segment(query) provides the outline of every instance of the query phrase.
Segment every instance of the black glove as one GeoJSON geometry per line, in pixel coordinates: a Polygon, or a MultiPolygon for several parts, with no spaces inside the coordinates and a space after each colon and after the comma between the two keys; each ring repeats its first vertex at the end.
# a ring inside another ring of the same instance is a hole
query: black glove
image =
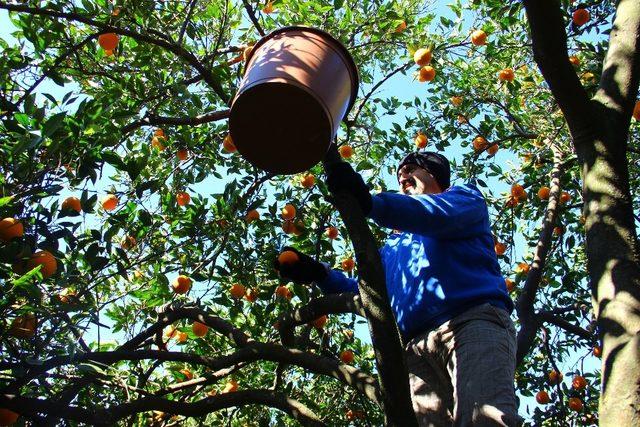
{"type": "Polygon", "coordinates": [[[278,271],[281,278],[290,280],[297,284],[304,284],[324,279],[328,274],[327,270],[323,264],[291,247],[283,247],[281,252],[288,251],[292,251],[298,255],[299,260],[293,263],[287,264],[281,264],[276,257],[274,264],[275,269],[278,271]]]}
{"type": "Polygon", "coordinates": [[[345,192],[351,194],[357,201],[365,215],[368,215],[372,208],[372,199],[368,188],[360,174],[354,171],[350,164],[345,162],[340,162],[330,166],[327,171],[327,176],[326,183],[331,193],[345,192]]]}

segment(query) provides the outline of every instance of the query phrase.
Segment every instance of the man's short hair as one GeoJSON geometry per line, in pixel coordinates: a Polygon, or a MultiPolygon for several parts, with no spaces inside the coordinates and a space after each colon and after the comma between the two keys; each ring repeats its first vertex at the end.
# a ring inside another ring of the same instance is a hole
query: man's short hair
{"type": "Polygon", "coordinates": [[[451,173],[450,168],[450,164],[447,158],[442,154],[434,152],[412,152],[405,156],[397,168],[396,175],[402,167],[408,164],[414,164],[430,172],[443,191],[450,187],[450,177],[451,173]]]}

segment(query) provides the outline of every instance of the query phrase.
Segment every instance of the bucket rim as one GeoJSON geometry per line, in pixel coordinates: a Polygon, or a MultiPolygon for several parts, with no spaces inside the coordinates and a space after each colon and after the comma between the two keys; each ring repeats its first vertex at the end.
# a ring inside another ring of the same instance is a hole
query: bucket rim
{"type": "Polygon", "coordinates": [[[360,82],[359,73],[357,66],[351,54],[344,44],[326,31],[314,27],[299,25],[292,25],[279,28],[264,36],[254,44],[247,58],[246,63],[249,64],[254,54],[258,49],[262,45],[267,41],[277,35],[289,31],[303,30],[318,34],[328,39],[334,43],[342,53],[348,64],[347,64],[352,78],[351,97],[346,111],[345,112],[343,120],[345,120],[356,101],[360,82]]]}

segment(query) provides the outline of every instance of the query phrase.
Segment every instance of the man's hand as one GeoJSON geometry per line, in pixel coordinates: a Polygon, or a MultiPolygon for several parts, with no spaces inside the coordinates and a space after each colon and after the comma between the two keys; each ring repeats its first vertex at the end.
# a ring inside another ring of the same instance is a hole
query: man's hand
{"type": "Polygon", "coordinates": [[[342,162],[331,165],[326,172],[327,176],[326,182],[329,189],[332,193],[341,192],[346,192],[351,194],[357,201],[365,215],[368,215],[372,208],[372,201],[369,189],[360,175],[353,169],[349,163],[342,162]]]}
{"type": "Polygon", "coordinates": [[[308,256],[291,247],[284,247],[281,253],[274,263],[274,266],[278,271],[281,278],[290,280],[297,284],[306,284],[324,279],[328,273],[324,265],[308,256]],[[284,253],[289,251],[297,255],[297,261],[294,257],[290,257],[284,253]]]}

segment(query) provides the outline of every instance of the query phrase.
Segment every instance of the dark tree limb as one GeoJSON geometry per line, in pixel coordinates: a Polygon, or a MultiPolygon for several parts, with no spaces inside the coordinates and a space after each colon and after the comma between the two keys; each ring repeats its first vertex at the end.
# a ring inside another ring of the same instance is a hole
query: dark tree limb
{"type": "Polygon", "coordinates": [[[191,19],[192,14],[194,9],[197,2],[197,0],[190,0],[187,13],[180,30],[177,42],[178,45],[181,45],[187,27],[191,19]]]}
{"type": "MultiPolygon", "coordinates": [[[[365,311],[376,359],[376,363],[379,375],[383,410],[385,414],[385,425],[390,426],[405,427],[418,426],[410,397],[408,374],[402,343],[387,292],[385,275],[377,244],[359,205],[349,193],[332,194],[334,202],[347,229],[353,245],[358,265],[359,279],[358,283],[360,296],[365,311]]],[[[324,160],[324,167],[327,171],[335,164],[341,161],[336,145],[332,144],[324,160]]]]}
{"type": "Polygon", "coordinates": [[[193,126],[225,119],[229,117],[230,112],[229,108],[224,110],[216,111],[207,113],[193,117],[172,117],[160,116],[153,114],[148,114],[142,119],[128,124],[122,128],[122,133],[126,134],[140,127],[145,126],[172,125],[176,126],[185,125],[193,126]]]}
{"type": "Polygon", "coordinates": [[[568,332],[590,341],[593,339],[593,334],[584,329],[579,326],[573,324],[559,316],[546,311],[542,311],[537,314],[540,320],[553,324],[568,332]]]}
{"type": "Polygon", "coordinates": [[[242,0],[246,11],[249,18],[260,35],[260,36],[264,37],[265,33],[260,24],[256,16],[255,17],[255,12],[251,5],[249,4],[248,0],[242,0]]]}
{"type": "Polygon", "coordinates": [[[92,425],[116,425],[117,421],[135,414],[155,410],[164,412],[169,414],[193,417],[201,417],[213,412],[226,408],[256,404],[265,405],[285,412],[306,426],[326,426],[323,422],[309,409],[298,401],[283,394],[266,389],[250,389],[212,396],[192,403],[174,401],[156,397],[146,397],[106,408],[97,406],[93,406],[90,410],[74,406],[61,406],[52,401],[13,395],[0,395],[0,405],[18,412],[26,416],[36,416],[40,413],[51,415],[92,425]]]}
{"type": "Polygon", "coordinates": [[[226,104],[230,103],[231,99],[224,91],[219,81],[209,69],[192,53],[180,46],[165,39],[144,34],[96,21],[85,16],[75,13],[62,12],[50,9],[30,7],[16,4],[8,4],[0,1],[0,9],[11,11],[62,19],[69,21],[79,22],[99,29],[100,33],[115,33],[133,38],[137,40],[161,47],[173,53],[187,62],[199,72],[203,79],[226,104]]]}
{"type": "Polygon", "coordinates": [[[532,264],[521,293],[515,305],[521,325],[517,338],[516,362],[518,366],[530,351],[535,339],[540,324],[535,313],[534,304],[548,253],[551,247],[552,235],[557,216],[558,202],[561,190],[560,185],[560,180],[562,173],[562,151],[554,144],[552,148],[554,155],[554,166],[551,173],[550,194],[548,205],[544,216],[542,229],[536,247],[532,264]]]}

